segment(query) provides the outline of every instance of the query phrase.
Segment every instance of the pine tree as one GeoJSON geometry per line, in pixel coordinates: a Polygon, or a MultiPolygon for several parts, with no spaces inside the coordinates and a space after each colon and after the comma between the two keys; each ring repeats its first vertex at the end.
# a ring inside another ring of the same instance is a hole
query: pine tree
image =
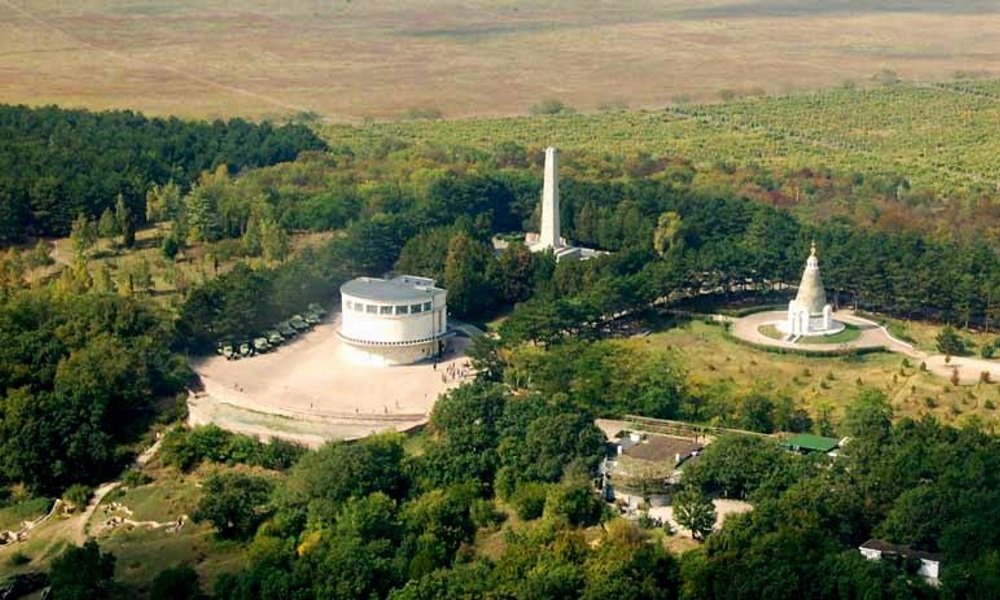
{"type": "Polygon", "coordinates": [[[70,237],[75,255],[80,257],[96,243],[96,226],[85,215],[81,214],[72,222],[70,237]]]}
{"type": "Polygon", "coordinates": [[[112,241],[114,237],[121,233],[116,219],[110,208],[106,208],[101,215],[97,225],[97,231],[100,238],[112,241]]]}

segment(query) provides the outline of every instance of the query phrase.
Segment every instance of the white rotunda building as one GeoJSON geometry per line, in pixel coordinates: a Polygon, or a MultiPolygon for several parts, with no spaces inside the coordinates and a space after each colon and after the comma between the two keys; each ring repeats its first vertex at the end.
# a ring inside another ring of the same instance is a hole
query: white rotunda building
{"type": "Polygon", "coordinates": [[[339,333],[345,357],[352,362],[370,365],[387,366],[409,364],[438,357],[444,350],[448,335],[447,320],[446,290],[436,287],[433,279],[403,275],[389,279],[360,277],[343,284],[340,289],[342,313],[339,333]]]}
{"type": "Polygon", "coordinates": [[[815,242],[813,242],[795,299],[790,301],[786,320],[777,324],[778,330],[793,338],[809,336],[831,335],[844,330],[845,325],[832,319],[832,308],[826,301],[826,296],[819,268],[815,242]]]}

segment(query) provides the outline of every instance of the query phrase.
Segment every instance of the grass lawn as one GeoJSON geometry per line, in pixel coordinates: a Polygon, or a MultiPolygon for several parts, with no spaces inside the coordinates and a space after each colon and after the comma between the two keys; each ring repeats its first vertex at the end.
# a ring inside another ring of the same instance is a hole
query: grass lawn
{"type": "Polygon", "coordinates": [[[687,372],[689,383],[696,392],[736,399],[743,397],[753,388],[777,396],[787,396],[806,407],[814,417],[824,408],[830,409],[837,420],[862,386],[872,387],[886,392],[899,416],[917,416],[930,413],[947,422],[960,421],[974,415],[983,420],[988,428],[997,426],[998,413],[993,406],[1000,404],[1000,386],[993,384],[953,387],[945,380],[920,370],[918,364],[905,363],[901,355],[884,353],[832,358],[770,353],[737,343],[728,338],[722,326],[693,320],[673,328],[657,332],[647,337],[632,339],[628,342],[648,351],[668,351],[687,372]]]}
{"type": "Polygon", "coordinates": [[[148,530],[139,528],[130,531],[118,530],[99,540],[102,550],[112,552],[116,557],[116,580],[143,595],[153,578],[163,569],[184,565],[193,567],[198,572],[202,590],[210,592],[220,574],[234,571],[244,566],[247,560],[245,547],[238,544],[217,540],[210,524],[199,524],[189,523],[178,533],[167,533],[164,529],[148,530]]]}
{"type": "MultiPolygon", "coordinates": [[[[856,340],[861,337],[861,330],[857,327],[848,323],[843,331],[831,335],[807,336],[800,339],[798,343],[809,344],[839,344],[848,343],[856,340]]],[[[773,325],[763,325],[757,330],[763,335],[772,339],[779,340],[784,340],[787,336],[779,330],[773,325]]]]}
{"type": "Polygon", "coordinates": [[[132,519],[136,521],[163,521],[174,520],[185,514],[189,515],[194,511],[201,496],[200,490],[197,486],[198,479],[190,476],[178,475],[128,490],[123,494],[114,494],[112,500],[123,504],[133,511],[132,519]]]}
{"type": "MultiPolygon", "coordinates": [[[[872,320],[884,324],[892,335],[912,344],[919,349],[932,353],[937,353],[936,336],[940,333],[942,326],[918,321],[897,319],[876,315],[863,315],[872,320]]],[[[984,345],[991,343],[997,339],[998,332],[986,333],[958,328],[957,333],[966,340],[968,349],[970,353],[978,356],[979,349],[984,345]]]]}
{"type": "Polygon", "coordinates": [[[19,530],[23,521],[32,521],[46,514],[51,509],[53,502],[51,498],[35,498],[9,506],[0,509],[0,531],[5,530],[19,530]]]}

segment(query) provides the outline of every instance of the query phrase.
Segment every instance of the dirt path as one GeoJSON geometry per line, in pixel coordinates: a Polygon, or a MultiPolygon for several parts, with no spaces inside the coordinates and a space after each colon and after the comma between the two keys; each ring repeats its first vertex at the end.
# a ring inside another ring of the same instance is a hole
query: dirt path
{"type": "MultiPolygon", "coordinates": [[[[86,508],[82,513],[67,520],[67,524],[70,529],[70,536],[73,542],[78,545],[83,543],[88,537],[88,525],[90,520],[97,508],[109,493],[122,485],[121,479],[104,483],[95,490],[86,508]]],[[[138,456],[134,464],[140,467],[148,463],[161,447],[162,437],[138,456]]]]}

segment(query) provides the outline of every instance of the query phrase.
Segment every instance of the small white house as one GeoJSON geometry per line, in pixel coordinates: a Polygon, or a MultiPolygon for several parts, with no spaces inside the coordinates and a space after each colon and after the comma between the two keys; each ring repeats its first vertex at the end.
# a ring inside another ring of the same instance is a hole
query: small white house
{"type": "Polygon", "coordinates": [[[896,556],[911,560],[918,560],[920,564],[917,573],[933,583],[938,582],[942,555],[912,549],[907,546],[896,545],[877,539],[870,539],[862,544],[859,548],[862,555],[869,560],[880,560],[885,556],[896,556]]]}

